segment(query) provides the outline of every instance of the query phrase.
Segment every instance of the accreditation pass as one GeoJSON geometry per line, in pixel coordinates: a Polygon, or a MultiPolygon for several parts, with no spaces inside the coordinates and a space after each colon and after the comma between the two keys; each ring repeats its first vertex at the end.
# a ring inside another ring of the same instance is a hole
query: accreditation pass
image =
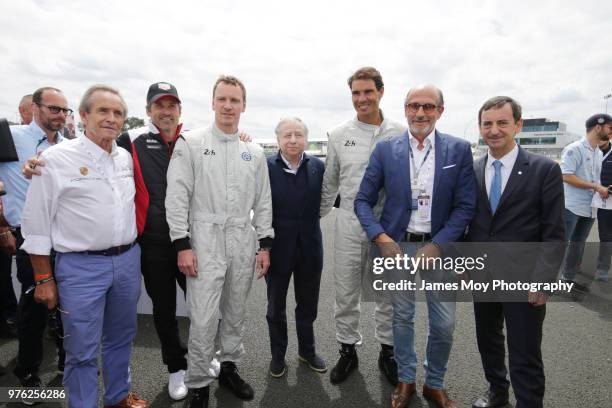
{"type": "Polygon", "coordinates": [[[29,403],[56,402],[63,402],[67,401],[67,394],[64,387],[40,387],[36,388],[30,387],[0,387],[0,403],[20,402],[25,401],[29,403]]]}

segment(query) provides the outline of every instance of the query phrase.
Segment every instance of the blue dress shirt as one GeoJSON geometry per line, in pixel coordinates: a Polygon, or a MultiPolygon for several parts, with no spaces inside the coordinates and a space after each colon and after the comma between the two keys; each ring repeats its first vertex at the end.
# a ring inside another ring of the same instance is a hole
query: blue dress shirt
{"type": "MultiPolygon", "coordinates": [[[[580,139],[570,144],[564,148],[562,152],[560,166],[563,174],[572,174],[588,182],[597,182],[601,169],[602,153],[598,147],[592,148],[585,136],[580,139]]],[[[592,217],[591,201],[594,193],[594,189],[582,189],[564,182],[565,208],[577,215],[583,217],[592,217]]]]}
{"type": "MultiPolygon", "coordinates": [[[[26,195],[30,182],[22,175],[22,168],[25,161],[40,152],[51,146],[48,142],[46,134],[38,125],[34,120],[28,125],[11,126],[11,131],[19,160],[15,162],[0,163],[0,178],[4,183],[7,194],[2,198],[4,207],[4,216],[11,227],[16,228],[21,226],[21,213],[25,203],[26,195]]],[[[60,142],[63,140],[59,131],[56,136],[56,142],[60,142]]]]}

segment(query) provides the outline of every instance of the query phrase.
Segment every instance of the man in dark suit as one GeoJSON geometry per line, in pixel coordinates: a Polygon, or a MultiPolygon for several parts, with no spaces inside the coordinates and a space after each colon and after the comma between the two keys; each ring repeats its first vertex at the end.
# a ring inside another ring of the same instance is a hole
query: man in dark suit
{"type": "Polygon", "coordinates": [[[286,372],[285,354],[288,342],[287,333],[286,300],[289,283],[293,272],[296,304],[295,317],[299,349],[298,359],[315,371],[322,373],[327,371],[325,362],[316,354],[313,324],[317,316],[320,283],[323,261],[322,237],[319,220],[320,216],[321,189],[324,170],[324,162],[313,156],[309,156],[304,153],[307,142],[308,128],[299,118],[287,118],[281,120],[275,129],[280,150],[278,154],[267,158],[272,195],[274,239],[270,254],[270,270],[266,277],[268,305],[266,318],[268,322],[272,357],[269,370],[271,376],[277,378],[282,377],[286,372]]]}
{"type": "MultiPolygon", "coordinates": [[[[415,87],[408,92],[405,103],[405,113],[410,129],[395,137],[379,142],[371,156],[354,204],[355,212],[369,239],[381,245],[383,254],[390,255],[388,247],[397,247],[397,241],[420,243],[417,256],[435,257],[440,255],[439,245],[452,242],[463,236],[466,227],[474,215],[476,206],[476,189],[470,144],[466,141],[435,130],[435,124],[445,109],[442,92],[433,85],[415,87]],[[386,198],[380,219],[372,211],[383,187],[386,198]]],[[[451,348],[454,325],[455,301],[443,301],[435,294],[427,294],[429,329],[423,395],[442,408],[456,407],[444,389],[444,377],[451,348]]],[[[417,359],[414,347],[414,291],[393,298],[393,332],[399,382],[392,396],[393,408],[406,407],[415,392],[417,359]]],[[[436,271],[425,271],[421,276],[431,275],[436,271]]]]}
{"type": "MultiPolygon", "coordinates": [[[[478,187],[478,211],[468,230],[467,239],[473,242],[537,242],[562,244],[564,240],[564,205],[563,182],[560,168],[555,162],[542,156],[525,151],[516,144],[514,137],[522,129],[521,106],[511,98],[499,95],[486,101],[479,111],[479,125],[481,137],[489,148],[488,154],[477,160],[474,164],[478,187]]],[[[478,408],[503,406],[507,404],[510,383],[507,379],[503,327],[505,321],[508,341],[510,378],[519,408],[543,406],[544,388],[545,379],[541,351],[542,329],[545,313],[546,294],[539,292],[529,292],[526,302],[474,302],[478,346],[486,378],[490,385],[489,390],[472,405],[478,408]]],[[[562,259],[562,254],[555,257],[560,261],[551,267],[553,277],[562,259]]]]}

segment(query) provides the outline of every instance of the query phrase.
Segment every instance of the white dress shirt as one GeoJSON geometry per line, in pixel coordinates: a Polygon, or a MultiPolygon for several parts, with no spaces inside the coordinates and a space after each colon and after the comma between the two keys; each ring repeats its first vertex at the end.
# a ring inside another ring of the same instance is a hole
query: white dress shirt
{"type": "Polygon", "coordinates": [[[304,153],[301,154],[300,159],[297,165],[298,166],[292,166],[292,165],[285,157],[282,153],[280,153],[282,161],[284,162],[287,167],[288,168],[283,168],[284,171],[291,174],[296,175],[299,169],[302,164],[304,156],[304,153]]]}
{"type": "Polygon", "coordinates": [[[418,150],[419,141],[408,131],[409,137],[409,141],[414,157],[414,164],[412,158],[409,154],[410,175],[413,180],[417,169],[423,164],[418,175],[418,184],[424,187],[426,193],[430,199],[429,213],[426,220],[420,220],[417,216],[417,210],[412,210],[407,230],[409,232],[422,234],[431,232],[431,214],[435,166],[435,128],[423,141],[424,149],[418,150]],[[422,163],[430,147],[432,149],[427,156],[426,161],[422,163]]]}
{"type": "Polygon", "coordinates": [[[88,250],[101,250],[120,245],[132,243],[136,238],[135,206],[134,202],[135,190],[132,158],[125,149],[118,149],[114,142],[110,154],[91,141],[86,135],[48,148],[41,156],[45,163],[41,176],[35,176],[28,191],[22,218],[22,230],[25,240],[22,249],[31,254],[48,255],[52,247],[59,252],[76,252],[88,250]]]}
{"type": "Polygon", "coordinates": [[[501,195],[502,195],[515,163],[518,156],[519,148],[516,144],[514,148],[500,159],[495,159],[488,151],[487,156],[487,161],[485,169],[485,184],[487,192],[487,196],[489,196],[492,183],[495,171],[493,164],[494,160],[499,160],[502,164],[500,169],[501,175],[501,195]]]}

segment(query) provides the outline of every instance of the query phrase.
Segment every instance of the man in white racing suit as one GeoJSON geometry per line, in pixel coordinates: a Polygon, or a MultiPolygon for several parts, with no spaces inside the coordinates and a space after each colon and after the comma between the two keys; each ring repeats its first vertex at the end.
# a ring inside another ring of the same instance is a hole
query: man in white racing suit
{"type": "Polygon", "coordinates": [[[221,370],[218,383],[228,388],[239,398],[247,400],[254,398],[254,390],[239,376],[236,365],[244,354],[242,333],[247,298],[256,270],[258,278],[266,274],[269,264],[269,252],[274,234],[272,227],[272,205],[267,164],[262,148],[252,143],[239,141],[238,128],[240,116],[245,109],[246,94],[244,86],[236,77],[222,75],[213,86],[214,125],[206,129],[195,130],[178,139],[168,170],[168,186],[165,204],[171,239],[178,253],[178,267],[187,277],[187,300],[190,307],[191,323],[188,350],[188,369],[184,383],[194,391],[188,406],[192,408],[208,407],[209,384],[215,379],[208,370],[215,353],[215,335],[219,332],[221,370]]]}
{"type": "MultiPolygon", "coordinates": [[[[339,359],[330,376],[330,381],[335,384],[343,382],[358,365],[358,361],[355,345],[361,344],[362,338],[359,328],[362,275],[366,267],[370,244],[353,210],[353,201],[358,190],[370,156],[376,144],[383,139],[400,134],[405,130],[405,126],[384,117],[378,105],[384,93],[384,84],[380,73],[373,67],[364,67],[359,69],[349,77],[348,84],[352,94],[352,102],[358,116],[328,132],[328,149],[322,189],[321,212],[322,217],[329,213],[339,192],[340,204],[336,216],[334,238],[334,269],[336,337],[341,346],[339,359]]],[[[390,302],[381,300],[376,303],[375,318],[376,329],[375,338],[382,344],[378,362],[380,369],[391,384],[396,385],[398,380],[397,367],[394,358],[392,324],[392,307],[390,302]]],[[[380,201],[376,208],[380,208],[380,201]]]]}

